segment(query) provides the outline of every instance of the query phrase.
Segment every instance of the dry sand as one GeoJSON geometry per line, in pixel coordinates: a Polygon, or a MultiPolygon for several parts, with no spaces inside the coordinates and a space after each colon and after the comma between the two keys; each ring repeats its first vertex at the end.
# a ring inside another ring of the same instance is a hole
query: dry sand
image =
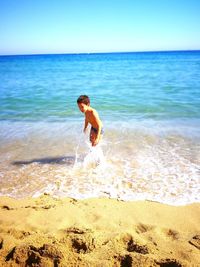
{"type": "Polygon", "coordinates": [[[126,202],[110,199],[91,199],[78,201],[73,199],[57,199],[45,195],[35,199],[29,199],[17,200],[5,197],[0,197],[0,266],[93,266],[105,267],[110,266],[121,266],[125,267],[134,266],[172,266],[200,266],[200,204],[194,204],[186,206],[175,207],[147,201],[133,202],[126,202]]]}

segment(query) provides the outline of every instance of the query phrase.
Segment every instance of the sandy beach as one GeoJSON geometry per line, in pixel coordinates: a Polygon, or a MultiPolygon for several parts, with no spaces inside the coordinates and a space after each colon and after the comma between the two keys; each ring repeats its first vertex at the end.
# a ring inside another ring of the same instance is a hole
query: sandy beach
{"type": "Polygon", "coordinates": [[[18,200],[12,198],[4,197],[0,197],[0,266],[121,266],[178,266],[200,266],[200,204],[193,204],[185,206],[171,206],[149,201],[128,202],[105,198],[99,199],[76,200],[67,198],[63,199],[53,198],[48,195],[44,195],[38,198],[33,198],[18,200]]]}

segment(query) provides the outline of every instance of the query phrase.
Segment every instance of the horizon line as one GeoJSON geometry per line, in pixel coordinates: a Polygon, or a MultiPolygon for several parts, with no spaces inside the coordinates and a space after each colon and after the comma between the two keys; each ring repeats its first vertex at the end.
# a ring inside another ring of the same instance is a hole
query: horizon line
{"type": "Polygon", "coordinates": [[[157,53],[162,52],[160,53],[169,52],[196,52],[200,51],[200,49],[178,49],[176,50],[154,50],[136,51],[122,51],[104,52],[77,52],[67,53],[69,52],[63,53],[33,53],[27,54],[29,53],[21,54],[0,54],[1,57],[6,56],[34,56],[51,55],[88,55],[93,54],[91,55],[100,54],[118,54],[138,53],[157,53]]]}

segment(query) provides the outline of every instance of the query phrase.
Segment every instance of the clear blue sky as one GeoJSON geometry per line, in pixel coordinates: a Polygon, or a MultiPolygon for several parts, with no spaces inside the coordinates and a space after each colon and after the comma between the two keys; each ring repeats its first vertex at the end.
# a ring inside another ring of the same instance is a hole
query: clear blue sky
{"type": "Polygon", "coordinates": [[[0,0],[0,55],[11,54],[65,53],[98,52],[133,51],[174,50],[200,49],[200,0],[0,0]]]}

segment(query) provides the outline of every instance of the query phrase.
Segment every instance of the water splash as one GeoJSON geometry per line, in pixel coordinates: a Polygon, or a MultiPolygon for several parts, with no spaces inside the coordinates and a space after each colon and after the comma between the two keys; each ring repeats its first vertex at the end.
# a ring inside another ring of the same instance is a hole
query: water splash
{"type": "Polygon", "coordinates": [[[100,145],[93,147],[89,144],[89,151],[85,157],[83,163],[83,165],[84,169],[93,168],[95,168],[100,165],[104,165],[105,163],[105,158],[103,152],[103,151],[100,145]]]}

